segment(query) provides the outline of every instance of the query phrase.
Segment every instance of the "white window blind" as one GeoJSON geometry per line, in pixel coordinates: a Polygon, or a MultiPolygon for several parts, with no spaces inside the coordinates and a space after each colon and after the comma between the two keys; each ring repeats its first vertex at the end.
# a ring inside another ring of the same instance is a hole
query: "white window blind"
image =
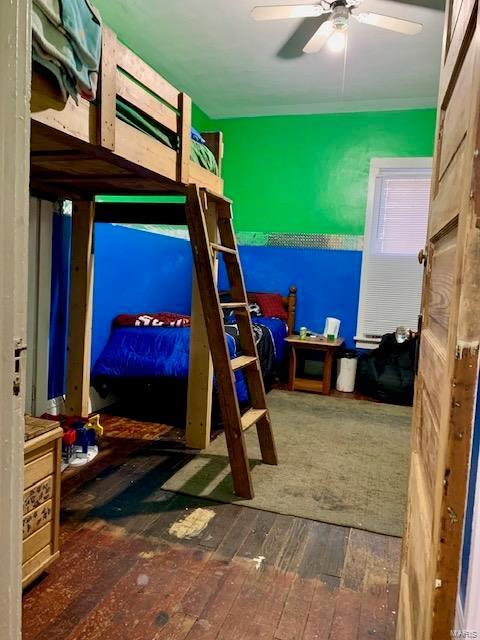
{"type": "Polygon", "coordinates": [[[357,342],[374,340],[401,325],[412,329],[416,329],[420,307],[423,271],[418,262],[418,251],[425,246],[430,195],[431,159],[396,159],[390,163],[386,160],[372,161],[363,254],[359,310],[357,330],[357,342]]]}

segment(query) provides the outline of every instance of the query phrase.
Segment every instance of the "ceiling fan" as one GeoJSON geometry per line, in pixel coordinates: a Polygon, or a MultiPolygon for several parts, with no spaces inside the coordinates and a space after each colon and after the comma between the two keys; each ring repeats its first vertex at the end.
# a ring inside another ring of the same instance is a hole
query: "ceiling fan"
{"type": "Polygon", "coordinates": [[[251,12],[252,18],[258,21],[316,17],[325,16],[325,20],[306,44],[303,49],[303,53],[317,53],[327,44],[328,48],[335,52],[343,51],[346,44],[346,38],[350,17],[361,23],[397,32],[406,35],[415,35],[421,32],[423,28],[422,24],[403,19],[370,12],[353,13],[353,9],[357,8],[363,0],[335,0],[331,3],[326,0],[321,0],[320,4],[296,5],[259,6],[253,8],[251,12]]]}

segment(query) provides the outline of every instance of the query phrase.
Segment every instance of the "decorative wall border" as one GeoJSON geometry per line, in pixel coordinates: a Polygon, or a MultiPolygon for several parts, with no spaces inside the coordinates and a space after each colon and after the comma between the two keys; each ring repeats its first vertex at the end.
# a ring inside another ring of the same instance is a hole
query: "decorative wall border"
{"type": "MultiPolygon", "coordinates": [[[[240,246],[257,246],[287,248],[295,248],[331,250],[363,251],[363,235],[331,234],[282,233],[277,232],[243,231],[237,234],[237,240],[240,246]]],[[[122,226],[185,240],[189,240],[188,229],[184,226],[123,224],[122,226]]]]}
{"type": "Polygon", "coordinates": [[[296,233],[282,233],[274,232],[270,233],[260,232],[238,232],[237,239],[240,245],[277,247],[290,248],[308,248],[328,250],[343,250],[362,251],[363,245],[363,236],[356,235],[336,234],[318,234],[296,233]]]}

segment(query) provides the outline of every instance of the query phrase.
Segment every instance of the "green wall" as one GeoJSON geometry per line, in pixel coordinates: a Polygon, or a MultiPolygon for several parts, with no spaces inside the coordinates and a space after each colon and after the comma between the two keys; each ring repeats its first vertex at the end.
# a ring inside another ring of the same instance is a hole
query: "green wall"
{"type": "Polygon", "coordinates": [[[225,181],[225,193],[234,200],[235,224],[237,231],[344,234],[363,234],[370,159],[376,157],[426,156],[432,155],[435,121],[435,110],[422,110],[244,118],[211,121],[212,127],[223,131],[225,147],[222,173],[225,181]]]}
{"type": "Polygon", "coordinates": [[[213,122],[196,104],[192,102],[192,126],[201,132],[207,132],[216,130],[213,122]]]}

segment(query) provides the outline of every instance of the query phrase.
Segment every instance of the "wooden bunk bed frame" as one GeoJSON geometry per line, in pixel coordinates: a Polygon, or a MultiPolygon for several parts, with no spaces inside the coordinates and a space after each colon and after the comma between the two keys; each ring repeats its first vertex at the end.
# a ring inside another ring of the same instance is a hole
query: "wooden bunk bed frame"
{"type": "MultiPolygon", "coordinates": [[[[187,94],[180,92],[126,47],[118,42],[113,32],[104,27],[98,93],[94,104],[79,97],[78,104],[71,98],[63,100],[57,86],[37,72],[32,74],[31,111],[31,157],[30,186],[32,195],[51,200],[68,199],[73,200],[71,269],[68,337],[66,413],[85,417],[90,411],[90,364],[93,278],[93,225],[103,205],[95,205],[96,195],[142,195],[187,194],[189,183],[208,189],[211,201],[206,222],[212,228],[216,222],[218,203],[225,203],[222,178],[190,160],[191,130],[191,100],[187,94]],[[177,151],[117,117],[117,97],[179,138],[177,151]]],[[[187,441],[191,447],[204,448],[210,443],[211,398],[213,368],[197,282],[193,276],[192,309],[192,344],[190,358],[187,422],[187,441]]],[[[119,206],[119,222],[125,222],[125,209],[130,222],[185,224],[185,206],[147,203],[119,206]]],[[[214,156],[220,171],[223,151],[221,132],[201,133],[214,156]]],[[[115,213],[110,206],[109,221],[115,222],[115,213]]]]}
{"type": "MultiPolygon", "coordinates": [[[[92,200],[96,194],[157,194],[166,192],[183,193],[187,184],[194,183],[220,196],[223,194],[223,182],[221,178],[190,160],[191,100],[187,94],[180,92],[126,47],[118,42],[113,32],[104,27],[97,99],[94,104],[79,97],[78,104],[70,97],[65,103],[56,85],[34,71],[32,78],[31,113],[31,191],[49,198],[62,196],[74,200],[92,200]],[[116,114],[117,97],[179,138],[178,152],[120,119],[116,114]]],[[[202,133],[220,168],[223,149],[221,133],[202,133]]]]}
{"type": "MultiPolygon", "coordinates": [[[[288,330],[288,335],[292,335],[294,333],[296,310],[297,287],[292,284],[289,288],[289,292],[287,296],[281,295],[282,305],[287,314],[287,318],[286,322],[288,330]]],[[[256,297],[260,292],[247,291],[247,297],[250,303],[256,302],[256,297]]],[[[220,297],[231,294],[227,289],[219,292],[220,297]]]]}

